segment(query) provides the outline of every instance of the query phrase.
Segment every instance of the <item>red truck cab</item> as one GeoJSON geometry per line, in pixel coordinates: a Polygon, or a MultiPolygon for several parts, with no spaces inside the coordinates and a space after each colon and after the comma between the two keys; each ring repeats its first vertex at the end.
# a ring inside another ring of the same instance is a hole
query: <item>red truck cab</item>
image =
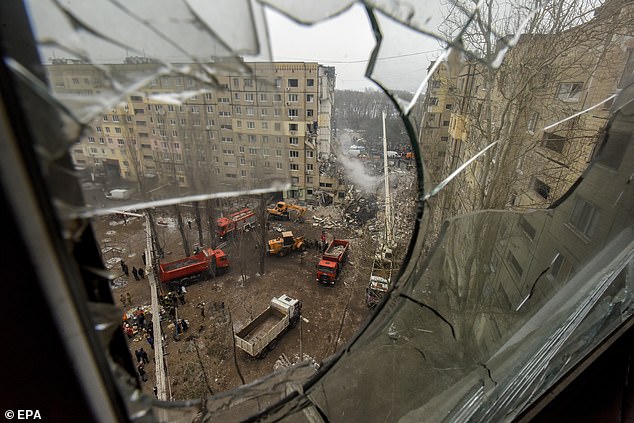
{"type": "Polygon", "coordinates": [[[327,248],[317,266],[317,281],[325,285],[334,285],[346,260],[348,252],[349,242],[348,240],[334,239],[327,248]]]}
{"type": "Polygon", "coordinates": [[[337,278],[338,278],[340,271],[340,266],[338,262],[331,261],[322,259],[317,266],[317,280],[323,284],[334,285],[337,278]]]}

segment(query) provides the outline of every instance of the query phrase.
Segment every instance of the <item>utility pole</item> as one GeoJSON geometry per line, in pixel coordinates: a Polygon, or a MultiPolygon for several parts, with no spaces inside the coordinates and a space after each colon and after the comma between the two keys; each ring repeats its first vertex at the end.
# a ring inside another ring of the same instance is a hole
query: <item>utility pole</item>
{"type": "Polygon", "coordinates": [[[389,188],[389,171],[388,166],[387,143],[385,122],[386,116],[385,110],[382,113],[383,139],[384,170],[385,201],[385,225],[386,229],[385,236],[385,243],[390,249],[393,243],[392,224],[391,198],[389,188]]]}
{"type": "MultiPolygon", "coordinates": [[[[169,383],[164,358],[164,351],[162,331],[160,319],[160,308],[156,278],[156,271],[158,260],[154,251],[151,231],[146,231],[146,265],[151,267],[150,271],[146,271],[150,287],[154,344],[155,374],[157,393],[157,398],[163,401],[172,400],[168,397],[169,383]]],[[[149,218],[146,212],[145,218],[146,220],[146,227],[150,228],[149,218]]]]}

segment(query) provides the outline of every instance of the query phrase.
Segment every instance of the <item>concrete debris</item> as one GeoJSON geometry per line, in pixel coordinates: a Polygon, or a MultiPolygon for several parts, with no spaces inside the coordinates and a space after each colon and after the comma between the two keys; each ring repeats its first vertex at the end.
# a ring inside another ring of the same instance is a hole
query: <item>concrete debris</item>
{"type": "Polygon", "coordinates": [[[274,365],[274,371],[285,368],[291,367],[297,364],[305,362],[310,362],[312,367],[316,370],[318,370],[320,366],[314,358],[304,353],[302,358],[300,361],[299,354],[296,353],[290,360],[283,352],[276,361],[274,365]]]}

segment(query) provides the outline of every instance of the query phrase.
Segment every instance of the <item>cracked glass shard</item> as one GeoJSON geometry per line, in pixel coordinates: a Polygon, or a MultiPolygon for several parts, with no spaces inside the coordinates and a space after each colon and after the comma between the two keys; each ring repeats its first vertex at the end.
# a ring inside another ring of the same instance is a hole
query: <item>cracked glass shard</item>
{"type": "Polygon", "coordinates": [[[412,262],[385,307],[393,313],[391,318],[377,320],[307,394],[333,418],[364,419],[379,415],[377,420],[426,421],[454,420],[491,421],[516,415],[557,380],[623,322],[632,317],[632,271],[634,260],[633,206],[634,196],[629,180],[634,146],[621,140],[633,123],[631,93],[629,103],[620,109],[608,128],[595,159],[585,173],[582,181],[552,209],[522,213],[507,211],[482,211],[450,219],[444,227],[438,244],[431,254],[424,269],[412,262]],[[345,401],[332,401],[341,395],[340,386],[376,387],[384,401],[359,407],[345,401]],[[390,367],[390,348],[400,348],[398,366],[390,367]],[[611,207],[618,197],[621,202],[627,194],[623,210],[611,207]],[[395,377],[398,385],[386,387],[385,382],[395,377]],[[395,371],[387,379],[382,371],[395,371]],[[597,193],[596,186],[611,188],[597,193]],[[405,395],[408,389],[421,395],[405,395]],[[430,379],[438,389],[430,389],[430,379]],[[614,161],[618,154],[624,161],[614,161]],[[392,394],[399,401],[390,401],[392,394]]]}
{"type": "Polygon", "coordinates": [[[312,24],[320,22],[344,12],[358,1],[352,0],[332,0],[322,1],[318,3],[300,3],[290,0],[260,0],[261,3],[268,5],[300,23],[307,24],[312,24]]]}

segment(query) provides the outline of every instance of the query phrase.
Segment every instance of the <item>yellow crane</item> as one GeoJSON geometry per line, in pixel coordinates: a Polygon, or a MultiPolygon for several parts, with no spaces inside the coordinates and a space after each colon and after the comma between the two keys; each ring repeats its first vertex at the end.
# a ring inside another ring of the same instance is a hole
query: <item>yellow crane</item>
{"type": "Polygon", "coordinates": [[[282,220],[290,220],[290,210],[297,212],[297,218],[299,219],[303,217],[307,210],[307,208],[305,207],[281,201],[278,201],[273,208],[267,208],[267,213],[268,211],[270,217],[275,218],[282,220]]]}

